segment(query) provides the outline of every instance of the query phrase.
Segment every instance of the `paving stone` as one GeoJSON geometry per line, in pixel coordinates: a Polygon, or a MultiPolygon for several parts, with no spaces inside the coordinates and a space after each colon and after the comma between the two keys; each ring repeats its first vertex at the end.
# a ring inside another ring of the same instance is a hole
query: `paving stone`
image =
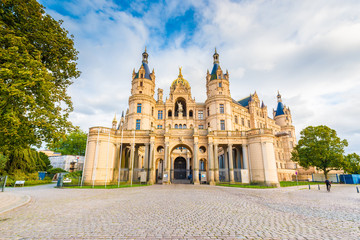
{"type": "Polygon", "coordinates": [[[211,186],[177,185],[155,186],[120,189],[56,189],[51,186],[46,186],[16,189],[16,194],[31,195],[32,201],[26,205],[0,215],[0,239],[358,239],[360,235],[360,209],[359,202],[360,194],[356,193],[353,186],[333,186],[331,193],[315,190],[302,190],[298,187],[274,189],[242,189],[211,186]]]}

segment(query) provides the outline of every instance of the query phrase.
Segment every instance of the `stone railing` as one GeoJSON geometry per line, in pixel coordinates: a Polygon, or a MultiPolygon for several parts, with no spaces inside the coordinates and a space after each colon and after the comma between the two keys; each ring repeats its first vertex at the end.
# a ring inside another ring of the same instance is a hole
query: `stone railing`
{"type": "Polygon", "coordinates": [[[108,134],[110,132],[115,131],[110,128],[104,127],[93,127],[91,128],[90,128],[89,132],[90,134],[94,134],[101,133],[101,134],[106,133],[108,134]]]}
{"type": "Polygon", "coordinates": [[[272,130],[270,129],[253,129],[248,131],[247,131],[246,135],[249,136],[257,135],[266,134],[272,134],[272,130]]]}

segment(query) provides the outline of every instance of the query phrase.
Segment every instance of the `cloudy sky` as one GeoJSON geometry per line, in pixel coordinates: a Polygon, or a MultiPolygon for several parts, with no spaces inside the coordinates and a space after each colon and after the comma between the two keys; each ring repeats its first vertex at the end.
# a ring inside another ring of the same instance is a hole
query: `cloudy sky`
{"type": "Polygon", "coordinates": [[[76,47],[79,52],[78,66],[82,74],[69,89],[75,109],[71,116],[72,122],[86,131],[92,126],[110,126],[115,112],[119,116],[127,107],[130,92],[132,69],[139,70],[143,49],[146,45],[149,55],[149,67],[155,69],[156,79],[156,88],[164,88],[164,96],[168,96],[170,84],[178,76],[178,67],[182,66],[184,78],[191,84],[193,94],[198,102],[204,102],[206,98],[205,77],[207,69],[211,70],[213,61],[212,56],[216,47],[220,56],[220,64],[223,70],[228,69],[230,76],[230,88],[232,97],[237,100],[247,96],[255,91],[268,107],[271,118],[272,109],[276,107],[276,96],[278,89],[282,95],[284,104],[290,107],[293,115],[293,121],[298,134],[306,126],[323,124],[337,130],[339,137],[348,139],[349,145],[345,152],[360,152],[360,1],[317,0],[297,1],[262,1],[196,0],[162,1],[92,0],[40,0],[48,13],[58,20],[64,20],[63,25],[74,37],[76,47]]]}

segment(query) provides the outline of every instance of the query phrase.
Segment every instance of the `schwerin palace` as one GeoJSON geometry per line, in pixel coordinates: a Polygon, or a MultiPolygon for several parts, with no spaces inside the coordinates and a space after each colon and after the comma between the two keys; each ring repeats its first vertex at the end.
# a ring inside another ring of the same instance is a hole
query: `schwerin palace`
{"type": "Polygon", "coordinates": [[[213,184],[224,181],[228,182],[259,183],[270,185],[278,185],[280,180],[291,180],[295,173],[296,164],[290,160],[292,148],[296,142],[295,135],[295,129],[292,123],[290,109],[283,105],[281,95],[277,94],[277,108],[273,112],[273,119],[268,117],[267,107],[259,98],[256,92],[247,97],[237,101],[231,97],[229,75],[228,71],[224,72],[220,66],[219,55],[215,50],[213,57],[213,67],[211,72],[207,71],[206,78],[206,88],[207,98],[204,103],[195,102],[189,82],[183,78],[180,67],[178,78],[171,83],[169,96],[164,102],[162,89],[157,89],[157,99],[154,98],[155,90],[155,73],[149,71],[148,62],[148,54],[145,50],[140,68],[137,72],[133,71],[131,94],[129,98],[129,108],[118,123],[115,116],[111,128],[101,127],[92,127],[89,131],[84,169],[83,180],[85,184],[97,184],[139,181],[142,174],[142,181],[146,181],[150,184],[159,183],[167,184],[180,182],[205,183],[213,184]]]}

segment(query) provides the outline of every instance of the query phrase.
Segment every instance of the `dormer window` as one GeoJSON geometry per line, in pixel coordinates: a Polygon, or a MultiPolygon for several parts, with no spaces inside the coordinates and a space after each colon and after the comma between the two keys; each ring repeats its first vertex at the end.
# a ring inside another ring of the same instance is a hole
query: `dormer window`
{"type": "Polygon", "coordinates": [[[143,86],[143,82],[141,80],[140,82],[140,86],[142,87],[143,86]]]}
{"type": "MultiPolygon", "coordinates": [[[[222,87],[222,82],[219,82],[219,86],[221,88],[222,87]]],[[[220,75],[219,75],[220,76],[220,75]]],[[[220,77],[219,77],[220,78],[220,77]]]]}

